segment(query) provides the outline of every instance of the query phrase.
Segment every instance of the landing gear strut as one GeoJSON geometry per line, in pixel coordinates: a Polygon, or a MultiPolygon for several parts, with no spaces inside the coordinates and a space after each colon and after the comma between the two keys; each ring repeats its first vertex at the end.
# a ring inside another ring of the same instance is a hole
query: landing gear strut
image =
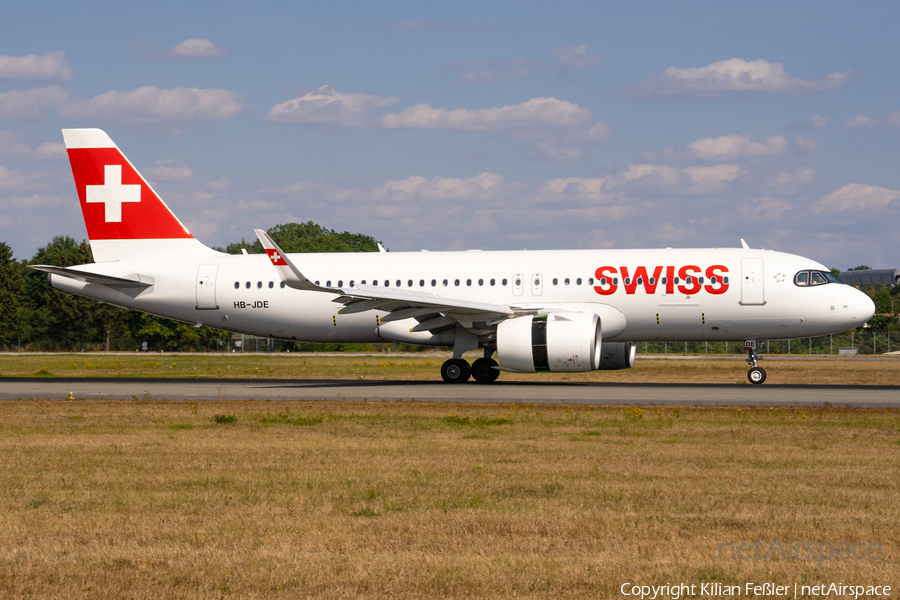
{"type": "Polygon", "coordinates": [[[762,384],[766,379],[766,373],[764,369],[758,366],[758,362],[761,358],[757,352],[757,340],[747,340],[745,343],[745,349],[748,353],[747,362],[751,367],[748,372],[748,380],[753,384],[762,384]]]}

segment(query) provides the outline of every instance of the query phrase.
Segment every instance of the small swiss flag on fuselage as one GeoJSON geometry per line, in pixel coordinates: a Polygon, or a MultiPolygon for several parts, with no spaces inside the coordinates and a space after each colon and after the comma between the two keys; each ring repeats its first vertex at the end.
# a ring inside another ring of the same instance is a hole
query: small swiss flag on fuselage
{"type": "Polygon", "coordinates": [[[265,251],[274,266],[287,266],[287,263],[278,251],[274,249],[266,249],[265,251]]]}

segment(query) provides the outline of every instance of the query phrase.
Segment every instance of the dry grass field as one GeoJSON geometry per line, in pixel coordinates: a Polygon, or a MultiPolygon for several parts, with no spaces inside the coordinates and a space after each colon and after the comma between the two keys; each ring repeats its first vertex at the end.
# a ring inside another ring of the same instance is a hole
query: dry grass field
{"type": "Polygon", "coordinates": [[[793,582],[898,585],[900,532],[900,423],[897,410],[706,408],[647,408],[352,402],[7,401],[0,403],[0,450],[6,467],[0,472],[0,598],[614,598],[622,584],[793,582]],[[882,560],[777,558],[742,560],[719,555],[719,544],[775,540],[785,543],[879,543],[882,560]]]}
{"type": "MultiPolygon", "coordinates": [[[[440,365],[450,355],[354,355],[248,354],[155,354],[95,355],[71,354],[0,354],[0,376],[29,377],[186,377],[209,378],[332,379],[407,380],[440,380],[440,365]]],[[[673,359],[643,358],[639,356],[633,369],[566,374],[560,373],[522,374],[502,373],[503,381],[588,381],[662,383],[746,383],[747,365],[740,356],[723,359],[673,359]]],[[[900,385],[900,357],[873,359],[858,357],[845,357],[837,360],[782,358],[773,355],[760,363],[768,372],[768,383],[802,383],[866,385],[900,385]]]]}

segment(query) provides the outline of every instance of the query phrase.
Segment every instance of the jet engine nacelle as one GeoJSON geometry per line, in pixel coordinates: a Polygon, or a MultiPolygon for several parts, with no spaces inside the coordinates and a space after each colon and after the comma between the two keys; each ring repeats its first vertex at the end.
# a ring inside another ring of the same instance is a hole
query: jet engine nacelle
{"type": "Polygon", "coordinates": [[[616,370],[627,369],[633,367],[635,361],[636,347],[633,342],[605,342],[603,345],[598,370],[616,370]]]}
{"type": "Polygon", "coordinates": [[[556,312],[551,314],[520,317],[500,322],[497,331],[498,362],[501,369],[518,372],[555,371],[581,372],[599,369],[601,355],[601,324],[598,315],[591,313],[556,312]]]}

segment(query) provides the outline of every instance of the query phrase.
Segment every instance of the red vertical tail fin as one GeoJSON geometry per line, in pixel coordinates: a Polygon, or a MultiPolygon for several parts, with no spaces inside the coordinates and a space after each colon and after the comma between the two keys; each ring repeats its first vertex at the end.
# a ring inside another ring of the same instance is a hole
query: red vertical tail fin
{"type": "Polygon", "coordinates": [[[112,261],[135,255],[212,252],[196,240],[106,134],[101,129],[64,129],[63,134],[92,251],[97,262],[112,261]]]}

